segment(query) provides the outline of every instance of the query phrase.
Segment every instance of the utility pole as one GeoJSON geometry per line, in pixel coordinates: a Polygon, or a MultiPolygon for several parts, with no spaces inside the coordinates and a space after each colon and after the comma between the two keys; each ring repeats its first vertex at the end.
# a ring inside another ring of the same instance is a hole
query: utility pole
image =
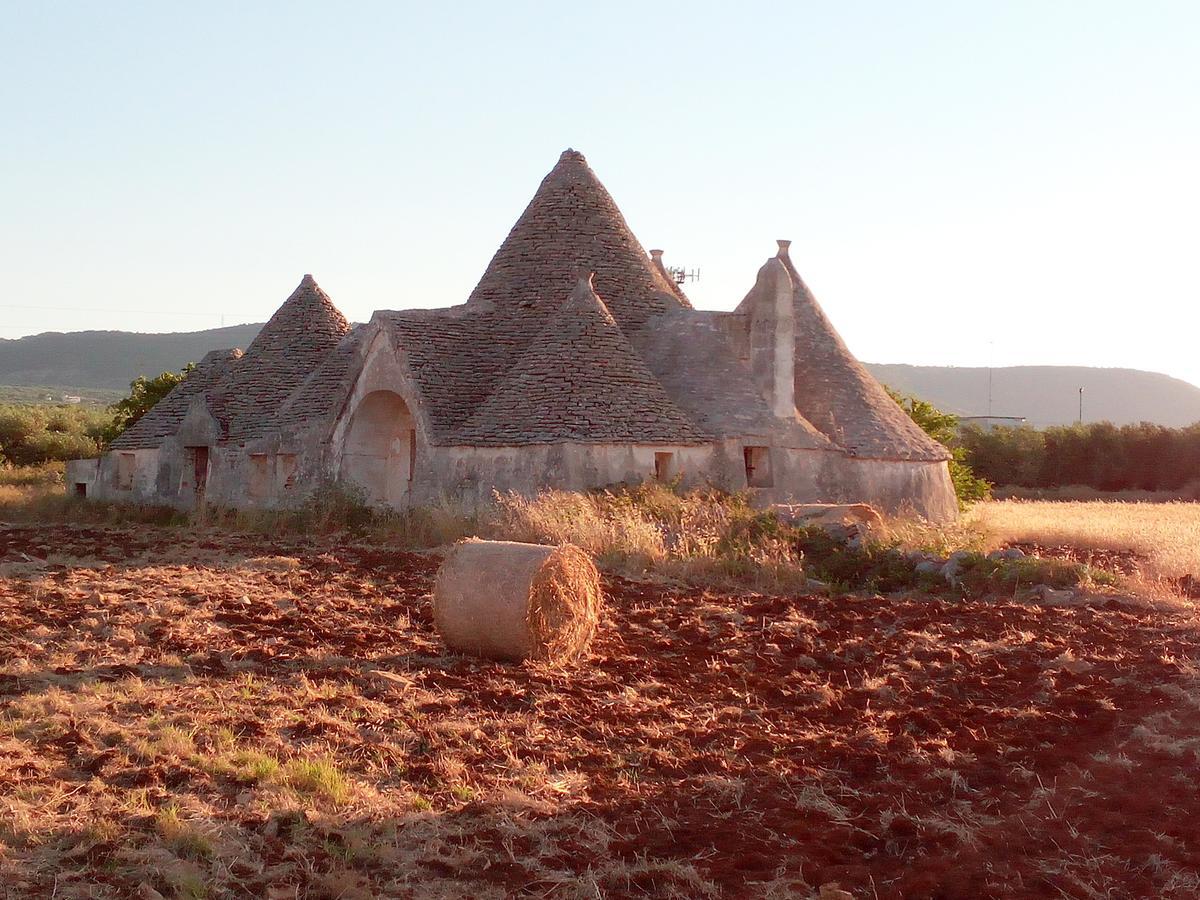
{"type": "Polygon", "coordinates": [[[993,402],[993,371],[995,359],[994,352],[994,341],[989,341],[988,391],[987,404],[987,415],[991,417],[993,410],[992,406],[993,402]]]}
{"type": "Polygon", "coordinates": [[[1081,385],[1078,390],[1079,396],[1079,403],[1078,424],[1082,425],[1083,397],[1084,389],[1081,385]]]}

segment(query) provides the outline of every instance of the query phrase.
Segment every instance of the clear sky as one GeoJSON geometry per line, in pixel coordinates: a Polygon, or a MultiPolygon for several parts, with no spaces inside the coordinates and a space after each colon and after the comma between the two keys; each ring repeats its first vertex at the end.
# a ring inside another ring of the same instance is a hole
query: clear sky
{"type": "Polygon", "coordinates": [[[698,307],[736,306],[779,237],[793,240],[792,257],[854,352],[867,361],[957,365],[1074,364],[1147,368],[1200,382],[1200,2],[972,2],[576,3],[30,2],[0,1],[0,337],[88,327],[170,332],[265,319],[309,271],[350,318],[364,322],[374,309],[461,303],[544,175],[567,146],[583,150],[645,246],[665,248],[667,263],[701,268],[701,281],[686,287],[698,307]]]}

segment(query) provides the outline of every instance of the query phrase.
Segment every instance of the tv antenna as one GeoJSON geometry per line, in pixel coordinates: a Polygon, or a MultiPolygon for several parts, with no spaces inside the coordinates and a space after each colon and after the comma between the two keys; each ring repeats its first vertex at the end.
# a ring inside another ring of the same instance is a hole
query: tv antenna
{"type": "Polygon", "coordinates": [[[700,280],[700,268],[688,270],[682,267],[675,266],[667,267],[667,272],[674,280],[676,284],[681,285],[688,281],[696,281],[700,280]]]}

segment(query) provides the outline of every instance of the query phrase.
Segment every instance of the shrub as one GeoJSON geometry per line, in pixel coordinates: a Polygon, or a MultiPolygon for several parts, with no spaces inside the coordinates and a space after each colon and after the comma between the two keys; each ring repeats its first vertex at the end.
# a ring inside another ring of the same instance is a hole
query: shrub
{"type": "Polygon", "coordinates": [[[100,451],[98,436],[107,418],[102,411],[79,406],[29,406],[7,405],[0,407],[0,464],[6,463],[12,466],[39,466],[47,462],[94,456],[100,451]]]}
{"type": "Polygon", "coordinates": [[[1041,430],[1030,428],[963,429],[960,439],[967,461],[979,474],[997,484],[1036,489],[1054,489],[1074,485],[1106,492],[1130,491],[1181,492],[1197,479],[1200,468],[1200,424],[1177,430],[1148,423],[1120,426],[1102,422],[1083,425],[1057,426],[1041,430]]]}
{"type": "Polygon", "coordinates": [[[958,441],[958,418],[952,414],[942,412],[931,404],[911,396],[904,396],[889,388],[885,388],[892,398],[923,431],[947,448],[951,455],[947,466],[960,508],[965,509],[974,503],[987,499],[991,496],[992,484],[987,480],[976,475],[968,459],[968,450],[958,441]]]}

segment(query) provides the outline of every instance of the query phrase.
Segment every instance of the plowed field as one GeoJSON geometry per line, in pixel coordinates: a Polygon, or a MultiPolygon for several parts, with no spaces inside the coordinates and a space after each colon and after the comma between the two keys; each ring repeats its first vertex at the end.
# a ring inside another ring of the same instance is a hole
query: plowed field
{"type": "Polygon", "coordinates": [[[564,670],[485,663],[445,653],[432,627],[428,595],[439,558],[365,546],[151,529],[0,527],[0,880],[7,897],[782,897],[818,895],[862,897],[1194,897],[1200,894],[1200,688],[1197,631],[1189,617],[1122,605],[1064,608],[904,597],[841,598],[723,594],[608,578],[608,608],[599,638],[584,662],[564,670]]]}

